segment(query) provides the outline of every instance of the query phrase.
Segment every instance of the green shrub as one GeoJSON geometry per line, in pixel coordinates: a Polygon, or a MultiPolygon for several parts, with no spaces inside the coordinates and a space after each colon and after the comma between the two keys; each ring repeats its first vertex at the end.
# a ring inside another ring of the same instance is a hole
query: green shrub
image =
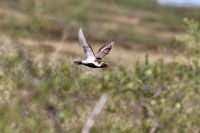
{"type": "Polygon", "coordinates": [[[47,132],[49,131],[58,132],[62,131],[67,132],[80,132],[89,114],[93,108],[99,97],[104,92],[109,93],[110,98],[105,108],[99,118],[96,122],[92,132],[149,132],[155,125],[155,118],[158,122],[158,126],[157,130],[160,132],[195,132],[199,131],[199,97],[199,82],[200,71],[199,67],[195,68],[187,65],[174,62],[166,64],[161,60],[151,64],[148,60],[148,56],[146,56],[145,63],[136,62],[132,71],[123,68],[110,69],[112,68],[94,70],[95,73],[100,73],[100,75],[87,74],[88,69],[71,64],[64,60],[59,61],[53,68],[47,59],[41,59],[37,61],[33,60],[34,56],[25,48],[15,48],[1,57],[0,64],[1,76],[0,80],[1,86],[0,112],[1,116],[0,123],[0,132],[28,132],[32,133],[37,132],[47,132]],[[61,124],[55,125],[55,118],[61,124]],[[141,97],[145,101],[141,102],[141,97]],[[52,111],[54,115],[50,117],[52,111]],[[153,118],[152,116],[151,109],[153,113],[153,118]]]}

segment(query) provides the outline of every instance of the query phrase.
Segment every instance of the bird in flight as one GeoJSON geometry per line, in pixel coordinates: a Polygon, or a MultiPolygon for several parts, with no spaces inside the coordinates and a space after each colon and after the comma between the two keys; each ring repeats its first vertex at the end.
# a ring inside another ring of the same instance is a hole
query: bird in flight
{"type": "Polygon", "coordinates": [[[112,40],[107,42],[100,48],[96,54],[94,54],[93,50],[89,44],[87,42],[83,34],[82,29],[83,28],[80,28],[78,34],[79,42],[83,48],[85,56],[85,60],[79,61],[74,61],[74,63],[79,65],[83,65],[93,68],[99,68],[108,67],[108,63],[107,63],[103,61],[102,62],[102,58],[106,56],[108,53],[109,55],[109,53],[112,48],[114,44],[114,41],[112,40]]]}

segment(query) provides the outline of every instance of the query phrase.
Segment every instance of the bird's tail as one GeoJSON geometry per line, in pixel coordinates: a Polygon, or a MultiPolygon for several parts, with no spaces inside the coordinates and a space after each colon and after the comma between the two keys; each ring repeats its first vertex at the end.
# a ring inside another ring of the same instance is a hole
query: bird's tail
{"type": "Polygon", "coordinates": [[[81,65],[83,63],[80,61],[74,61],[75,64],[81,65]]]}

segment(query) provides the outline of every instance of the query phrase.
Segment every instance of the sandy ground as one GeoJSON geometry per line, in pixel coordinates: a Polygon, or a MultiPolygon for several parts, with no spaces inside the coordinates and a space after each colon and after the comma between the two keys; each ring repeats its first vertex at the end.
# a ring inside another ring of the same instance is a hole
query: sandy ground
{"type": "MultiPolygon", "coordinates": [[[[152,50],[146,49],[142,46],[137,45],[133,44],[132,47],[128,48],[123,47],[123,44],[121,44],[117,42],[115,42],[115,44],[109,55],[108,55],[103,59],[106,61],[112,66],[113,65],[119,66],[123,66],[127,68],[132,68],[135,61],[138,60],[142,62],[146,61],[145,60],[145,57],[148,53],[149,58],[149,62],[152,63],[157,60],[162,59],[163,59],[163,61],[168,63],[171,62],[175,61],[180,62],[187,62],[186,58],[182,55],[181,54],[177,54],[175,55],[170,52],[166,51],[162,52],[156,52],[152,50]]],[[[48,41],[50,40],[42,41],[21,38],[16,41],[20,44],[21,44],[33,47],[34,48],[38,48],[38,49],[43,46],[47,46],[52,47],[53,50],[54,48],[54,53],[52,54],[56,54],[60,55],[65,58],[69,61],[78,60],[80,60],[84,58],[84,54],[81,45],[79,45],[78,40],[75,42],[71,42],[67,41],[63,42],[59,41],[48,41]]],[[[2,37],[1,35],[0,40],[1,42],[7,44],[15,44],[16,42],[7,37],[2,37]]],[[[91,43],[92,49],[93,47],[94,52],[99,50],[98,49],[103,45],[98,43],[93,44],[91,43]]]]}
{"type": "MultiPolygon", "coordinates": [[[[162,52],[157,51],[152,48],[150,49],[147,45],[143,44],[144,45],[134,44],[123,44],[123,42],[118,42],[116,41],[114,46],[109,55],[104,58],[104,60],[108,62],[111,66],[123,66],[127,68],[132,68],[134,63],[134,61],[139,60],[144,63],[145,57],[148,53],[149,58],[149,62],[152,63],[157,60],[161,59],[165,62],[170,62],[174,61],[183,62],[187,62],[186,58],[180,53],[175,55],[169,50],[161,50],[162,52]]],[[[53,48],[55,53],[64,57],[68,60],[70,61],[83,59],[84,55],[82,47],[79,45],[78,40],[74,42],[67,41],[61,42],[61,41],[39,40],[26,39],[22,38],[18,38],[15,40],[12,39],[8,36],[4,35],[0,37],[1,42],[6,44],[10,43],[11,44],[15,44],[17,41],[20,45],[21,44],[29,46],[33,46],[33,48],[38,48],[38,49],[44,45],[48,46],[53,48]]],[[[132,13],[131,16],[127,12],[123,12],[116,7],[115,8],[114,4],[112,9],[115,11],[119,11],[118,10],[121,12],[116,12],[121,16],[116,18],[116,14],[112,15],[113,14],[110,14],[106,16],[102,16],[98,15],[98,19],[102,17],[107,19],[110,20],[116,21],[120,23],[130,24],[131,25],[139,32],[145,33],[149,32],[150,29],[146,29],[146,28],[140,25],[140,22],[146,17],[144,16],[149,14],[148,13],[144,13],[138,12],[132,13]]],[[[0,7],[0,13],[13,15],[14,16],[19,18],[22,20],[26,21],[28,17],[24,14],[14,11],[8,8],[4,8],[0,7]]],[[[167,32],[160,32],[160,34],[159,34],[161,38],[167,38],[174,37],[176,33],[169,32],[165,31],[167,32]]],[[[99,51],[97,50],[104,44],[94,43],[93,43],[88,40],[95,51],[99,51]]],[[[163,28],[163,25],[152,24],[152,28],[154,29],[159,27],[163,28]]],[[[90,17],[95,17],[95,15],[94,15],[90,17]]]]}

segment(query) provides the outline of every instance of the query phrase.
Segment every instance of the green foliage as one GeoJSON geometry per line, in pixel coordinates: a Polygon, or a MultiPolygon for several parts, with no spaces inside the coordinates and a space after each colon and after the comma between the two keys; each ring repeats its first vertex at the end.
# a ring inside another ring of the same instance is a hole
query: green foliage
{"type": "Polygon", "coordinates": [[[145,64],[136,61],[133,71],[129,71],[124,68],[94,70],[99,76],[87,74],[87,69],[68,63],[68,61],[61,60],[53,67],[49,65],[49,61],[45,58],[37,61],[32,60],[34,56],[26,49],[16,48],[0,57],[0,79],[1,103],[0,112],[1,116],[0,123],[0,131],[5,133],[10,132],[16,133],[21,132],[37,133],[50,131],[55,132],[65,131],[63,132],[80,132],[89,114],[93,108],[99,97],[104,92],[109,93],[110,98],[91,132],[148,132],[154,127],[155,123],[148,109],[141,102],[140,96],[144,101],[153,111],[159,125],[158,132],[164,132],[195,132],[199,131],[200,124],[199,117],[199,88],[200,80],[199,82],[200,71],[199,66],[193,67],[178,63],[165,64],[162,60],[158,61],[153,64],[149,63],[147,54],[145,64]],[[53,110],[55,117],[49,117],[53,110]],[[58,127],[55,123],[56,118],[59,122],[58,127]]]}
{"type": "Polygon", "coordinates": [[[185,53],[189,55],[189,62],[191,62],[192,66],[195,70],[198,69],[200,53],[200,25],[199,21],[198,21],[194,19],[189,19],[185,18],[184,21],[186,26],[187,32],[183,37],[178,37],[177,39],[183,46],[184,44],[185,52],[185,53]]]}
{"type": "MultiPolygon", "coordinates": [[[[180,132],[200,132],[200,108],[199,104],[200,68],[198,62],[200,50],[199,45],[200,38],[199,25],[198,21],[194,20],[184,19],[188,28],[186,36],[179,39],[185,47],[186,54],[189,58],[190,64],[184,64],[176,62],[166,63],[162,60],[160,60],[149,64],[148,54],[145,58],[145,64],[138,61],[135,62],[132,71],[122,67],[120,68],[91,69],[74,65],[64,59],[60,59],[52,67],[50,62],[51,58],[42,58],[34,61],[35,56],[27,47],[21,48],[11,47],[11,50],[5,50],[5,53],[0,53],[0,113],[1,117],[0,122],[0,132],[5,133],[22,133],[26,132],[31,133],[61,132],[80,133],[88,117],[102,93],[106,92],[110,96],[108,102],[98,118],[91,132],[96,133],[142,133],[150,132],[158,121],[158,132],[165,133],[171,132],[175,133],[180,132]]],[[[175,12],[182,17],[186,14],[191,17],[194,12],[200,13],[196,10],[190,14],[187,14],[182,8],[160,7],[153,2],[146,4],[147,1],[115,0],[110,0],[105,3],[100,2],[96,3],[89,0],[85,1],[63,0],[56,1],[40,0],[26,3],[24,0],[20,0],[20,4],[17,5],[12,2],[11,7],[15,7],[17,11],[27,12],[25,15],[32,17],[25,17],[25,21],[13,15],[7,16],[0,14],[3,21],[0,22],[2,30],[8,31],[17,36],[24,37],[30,36],[37,37],[47,36],[60,37],[66,25],[71,34],[79,26],[89,27],[90,24],[97,27],[102,27],[97,34],[102,35],[100,39],[114,38],[142,43],[155,44],[160,41],[157,37],[150,33],[137,33],[136,29],[131,29],[134,25],[116,21],[114,18],[108,19],[112,15],[125,14],[129,15],[128,10],[132,12],[138,9],[144,13],[152,11],[154,18],[141,18],[146,22],[161,22],[166,24],[179,23],[179,19],[172,15],[175,12]],[[98,14],[105,15],[105,13],[109,13],[108,18],[94,17],[98,14]],[[105,5],[114,3],[114,10],[110,10],[105,5]],[[109,28],[105,29],[105,22],[109,24],[109,28]],[[167,10],[167,18],[159,16],[165,16],[167,10]],[[162,13],[158,15],[158,9],[162,13]],[[57,24],[54,20],[59,20],[57,24]]],[[[34,51],[36,55],[54,52],[52,47],[44,46],[34,51]]],[[[94,33],[93,27],[87,29],[92,33],[94,33]]],[[[195,13],[194,16],[199,17],[195,13]]]]}

